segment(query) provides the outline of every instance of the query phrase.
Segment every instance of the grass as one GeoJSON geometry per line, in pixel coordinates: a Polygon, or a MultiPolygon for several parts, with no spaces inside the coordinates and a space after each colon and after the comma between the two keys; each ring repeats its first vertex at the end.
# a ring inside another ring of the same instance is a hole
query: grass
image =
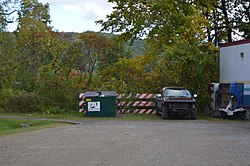
{"type": "Polygon", "coordinates": [[[32,113],[28,114],[20,113],[0,113],[0,116],[16,116],[32,118],[37,118],[56,119],[61,119],[80,120],[143,120],[160,120],[161,118],[155,115],[150,115],[132,114],[119,114],[115,117],[86,117],[85,114],[81,113],[62,114],[42,114],[32,113]]]}
{"type": "Polygon", "coordinates": [[[32,131],[34,130],[47,128],[55,126],[59,124],[60,123],[48,121],[36,120],[24,120],[9,118],[0,118],[0,137],[6,135],[8,135],[23,132],[32,131]]]}
{"type": "Polygon", "coordinates": [[[83,115],[79,113],[69,114],[71,113],[67,114],[50,114],[34,113],[0,113],[0,116],[15,116],[35,118],[40,118],[55,119],[81,119],[83,115]]]}
{"type": "MultiPolygon", "coordinates": [[[[157,121],[162,120],[160,116],[153,115],[135,114],[117,114],[117,116],[115,117],[86,117],[85,114],[76,112],[75,113],[61,114],[36,114],[38,113],[27,114],[19,113],[21,114],[13,113],[0,113],[0,116],[17,116],[33,118],[40,118],[55,119],[59,119],[78,120],[122,120],[149,121],[157,121]]],[[[224,120],[221,118],[214,118],[214,117],[201,114],[199,114],[197,119],[200,120],[205,120],[217,122],[250,122],[250,121],[234,120],[224,120]]],[[[184,118],[187,119],[189,118],[184,118]]]]}

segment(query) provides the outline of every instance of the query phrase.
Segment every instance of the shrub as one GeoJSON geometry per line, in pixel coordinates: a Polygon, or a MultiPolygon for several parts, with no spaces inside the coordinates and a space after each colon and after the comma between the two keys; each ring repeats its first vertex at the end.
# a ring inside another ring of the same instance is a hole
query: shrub
{"type": "Polygon", "coordinates": [[[42,103],[37,94],[33,92],[19,91],[16,95],[12,97],[11,102],[11,107],[10,105],[11,111],[11,112],[28,113],[36,112],[40,112],[41,110],[41,103],[42,103]]]}
{"type": "Polygon", "coordinates": [[[6,88],[8,89],[1,89],[0,92],[0,100],[1,98],[0,102],[0,106],[1,112],[7,112],[5,111],[9,110],[11,104],[11,100],[14,95],[14,93],[13,89],[6,88]]]}

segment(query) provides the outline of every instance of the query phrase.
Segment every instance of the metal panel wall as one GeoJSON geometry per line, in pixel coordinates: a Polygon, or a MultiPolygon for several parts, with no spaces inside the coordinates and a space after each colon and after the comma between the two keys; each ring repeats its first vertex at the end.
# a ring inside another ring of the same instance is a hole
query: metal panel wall
{"type": "Polygon", "coordinates": [[[243,83],[245,84],[244,93],[244,102],[246,105],[250,105],[250,54],[250,43],[248,40],[247,42],[240,44],[233,45],[235,44],[233,44],[225,46],[220,48],[220,83],[238,82],[243,83]]]}
{"type": "Polygon", "coordinates": [[[220,50],[220,82],[238,82],[249,83],[250,85],[250,43],[245,43],[247,44],[236,45],[224,47],[223,46],[220,50]]]}

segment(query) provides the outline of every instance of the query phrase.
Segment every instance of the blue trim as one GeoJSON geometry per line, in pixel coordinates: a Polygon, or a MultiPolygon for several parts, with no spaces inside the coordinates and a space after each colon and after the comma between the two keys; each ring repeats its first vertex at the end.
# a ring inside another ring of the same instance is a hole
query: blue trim
{"type": "Polygon", "coordinates": [[[244,88],[244,91],[250,91],[250,88],[244,88]]]}
{"type": "Polygon", "coordinates": [[[250,95],[244,95],[243,101],[243,105],[246,106],[250,106],[250,95]]]}

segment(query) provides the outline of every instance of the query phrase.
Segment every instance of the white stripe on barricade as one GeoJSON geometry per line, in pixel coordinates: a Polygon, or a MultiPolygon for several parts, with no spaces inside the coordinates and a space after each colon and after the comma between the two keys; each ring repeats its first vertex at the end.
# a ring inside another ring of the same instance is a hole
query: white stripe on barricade
{"type": "Polygon", "coordinates": [[[84,106],[85,105],[85,101],[80,101],[79,106],[84,106]]]}
{"type": "Polygon", "coordinates": [[[80,109],[79,112],[85,113],[86,111],[84,109],[80,109]]]}
{"type": "Polygon", "coordinates": [[[131,113],[146,114],[154,114],[157,112],[153,109],[120,109],[122,110],[117,110],[117,113],[120,114],[124,114],[125,113],[126,114],[131,113]]]}
{"type": "Polygon", "coordinates": [[[125,107],[125,106],[128,107],[132,104],[132,101],[117,101],[116,104],[116,106],[125,107]]]}
{"type": "Polygon", "coordinates": [[[144,93],[140,93],[136,94],[117,94],[116,97],[117,99],[121,99],[124,98],[128,99],[132,97],[134,97],[140,99],[145,99],[156,98],[156,94],[144,93]]]}
{"type": "Polygon", "coordinates": [[[140,107],[145,106],[143,107],[147,106],[149,107],[150,106],[155,106],[155,102],[151,101],[135,101],[132,106],[138,106],[136,107],[142,106],[140,107]]]}
{"type": "Polygon", "coordinates": [[[136,94],[136,98],[141,99],[145,99],[156,98],[156,94],[151,94],[145,93],[147,94],[136,94]]]}
{"type": "Polygon", "coordinates": [[[79,96],[80,99],[83,99],[84,97],[84,93],[81,93],[79,96]]]}
{"type": "Polygon", "coordinates": [[[145,114],[155,114],[155,110],[153,109],[136,109],[132,112],[134,113],[145,114]]]}

